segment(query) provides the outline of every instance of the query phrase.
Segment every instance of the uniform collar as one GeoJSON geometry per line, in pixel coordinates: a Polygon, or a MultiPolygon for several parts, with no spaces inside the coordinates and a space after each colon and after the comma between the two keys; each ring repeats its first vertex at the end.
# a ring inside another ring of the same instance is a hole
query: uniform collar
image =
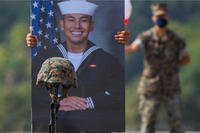
{"type": "MultiPolygon", "coordinates": [[[[88,40],[88,44],[86,49],[83,51],[85,52],[90,48],[93,46],[95,46],[95,45],[92,41],[88,40]]],[[[62,44],[63,46],[66,50],[67,52],[68,50],[66,46],[66,42],[65,40],[62,44]]]]}
{"type": "Polygon", "coordinates": [[[167,27],[166,32],[164,35],[160,36],[156,33],[154,28],[151,29],[151,30],[153,34],[153,38],[154,40],[167,41],[169,37],[168,34],[169,36],[169,30],[167,27]]]}

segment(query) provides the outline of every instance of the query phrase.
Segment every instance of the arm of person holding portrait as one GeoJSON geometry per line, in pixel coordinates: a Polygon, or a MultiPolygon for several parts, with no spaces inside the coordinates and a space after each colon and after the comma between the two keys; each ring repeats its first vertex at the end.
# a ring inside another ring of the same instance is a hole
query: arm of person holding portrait
{"type": "Polygon", "coordinates": [[[191,60],[190,57],[188,50],[186,46],[186,44],[184,40],[185,39],[179,38],[178,38],[176,43],[178,44],[179,52],[179,65],[182,66],[189,64],[191,60]]]}
{"type": "Polygon", "coordinates": [[[138,37],[134,42],[129,45],[130,37],[130,33],[127,31],[119,31],[121,32],[117,32],[117,34],[115,36],[115,40],[124,45],[125,45],[125,54],[131,54],[139,51],[140,50],[140,46],[142,42],[141,41],[138,37]]]}
{"type": "Polygon", "coordinates": [[[189,64],[191,61],[191,59],[187,48],[185,47],[180,50],[179,61],[179,65],[181,66],[189,64]]]}

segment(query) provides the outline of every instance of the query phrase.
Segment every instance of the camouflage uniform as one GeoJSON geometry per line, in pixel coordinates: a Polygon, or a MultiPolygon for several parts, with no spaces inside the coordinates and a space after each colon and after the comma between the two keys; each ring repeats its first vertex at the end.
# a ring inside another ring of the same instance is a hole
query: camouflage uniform
{"type": "Polygon", "coordinates": [[[153,28],[140,35],[136,40],[140,40],[141,44],[140,46],[144,49],[144,68],[140,83],[139,84],[138,91],[140,95],[140,103],[139,108],[141,112],[142,120],[141,133],[153,133],[155,130],[155,125],[159,107],[161,102],[163,102],[166,108],[168,117],[168,121],[170,126],[171,133],[182,133],[181,123],[180,100],[179,96],[181,91],[179,79],[178,75],[179,71],[179,61],[185,49],[185,45],[184,41],[173,32],[168,29],[165,35],[160,37],[155,33],[153,28]]]}

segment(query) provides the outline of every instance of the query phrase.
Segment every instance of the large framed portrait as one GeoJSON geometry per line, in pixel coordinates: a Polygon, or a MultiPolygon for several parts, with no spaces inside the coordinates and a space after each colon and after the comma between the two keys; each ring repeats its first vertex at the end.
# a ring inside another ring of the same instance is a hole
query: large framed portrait
{"type": "Polygon", "coordinates": [[[78,133],[79,132],[120,132],[125,130],[125,106],[124,101],[125,95],[124,91],[125,87],[124,82],[124,48],[114,40],[114,35],[119,31],[123,30],[124,8],[124,1],[111,1],[113,0],[101,1],[72,0],[66,1],[47,1],[31,0],[31,30],[33,35],[37,36],[37,46],[32,49],[32,132],[48,131],[48,125],[50,118],[50,104],[52,100],[44,86],[36,85],[37,75],[44,61],[52,57],[62,57],[72,62],[77,76],[78,87],[70,89],[65,99],[60,102],[60,106],[57,113],[57,121],[56,125],[57,131],[78,133]],[[95,12],[92,11],[95,6],[95,12]]]}

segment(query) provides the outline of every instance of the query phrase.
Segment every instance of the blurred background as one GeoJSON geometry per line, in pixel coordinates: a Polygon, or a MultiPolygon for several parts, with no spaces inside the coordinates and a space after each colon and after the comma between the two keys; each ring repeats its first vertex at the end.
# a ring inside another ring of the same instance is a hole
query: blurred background
{"type": "Polygon", "coordinates": [[[31,77],[30,70],[31,72],[30,61],[30,54],[28,49],[25,45],[25,36],[28,31],[29,23],[29,1],[12,1],[0,0],[0,13],[1,11],[0,20],[0,132],[21,131],[30,131],[31,127],[31,84],[31,77]]]}
{"type": "MultiPolygon", "coordinates": [[[[30,55],[29,50],[25,45],[25,38],[29,25],[29,15],[30,11],[29,6],[29,1],[24,0],[10,1],[0,0],[0,10],[1,14],[0,21],[0,132],[19,131],[31,131],[31,74],[30,55]]],[[[200,50],[200,1],[161,1],[169,4],[169,15],[171,16],[171,20],[169,26],[171,28],[184,38],[187,44],[192,60],[191,64],[182,68],[180,74],[182,86],[183,117],[184,126],[186,130],[192,130],[196,131],[200,130],[200,119],[199,115],[200,109],[200,88],[199,90],[200,82],[200,64],[198,59],[200,56],[199,48],[200,50]]],[[[138,100],[137,87],[142,71],[142,53],[138,53],[131,56],[126,56],[126,126],[128,131],[132,131],[139,130],[140,118],[138,112],[138,100]]],[[[132,15],[128,28],[132,35],[131,40],[133,41],[136,35],[149,28],[153,25],[151,21],[151,15],[150,6],[153,1],[132,1],[133,6],[132,15]]],[[[166,116],[164,109],[161,109],[158,119],[157,128],[160,130],[164,130],[169,129],[165,120],[166,116]]],[[[113,20],[105,20],[109,22],[113,20]]]]}
{"type": "MultiPolygon", "coordinates": [[[[182,98],[183,108],[182,106],[184,129],[195,131],[200,130],[200,119],[199,115],[200,109],[200,88],[199,90],[200,82],[200,65],[199,61],[200,53],[199,51],[200,47],[200,1],[181,1],[160,0],[154,1],[147,1],[132,0],[131,2],[133,7],[128,29],[132,34],[131,39],[133,41],[137,35],[153,26],[151,19],[151,15],[150,4],[157,2],[163,2],[168,4],[168,8],[170,17],[169,27],[179,34],[179,35],[185,39],[192,61],[189,65],[182,67],[180,72],[180,76],[182,88],[182,98]]],[[[138,82],[140,79],[143,68],[143,53],[138,53],[126,57],[126,126],[129,131],[135,130],[139,130],[140,122],[140,117],[138,113],[138,97],[137,90],[138,82]]],[[[166,121],[166,115],[165,111],[162,107],[158,117],[157,129],[162,130],[167,130],[168,128],[166,121]]]]}

